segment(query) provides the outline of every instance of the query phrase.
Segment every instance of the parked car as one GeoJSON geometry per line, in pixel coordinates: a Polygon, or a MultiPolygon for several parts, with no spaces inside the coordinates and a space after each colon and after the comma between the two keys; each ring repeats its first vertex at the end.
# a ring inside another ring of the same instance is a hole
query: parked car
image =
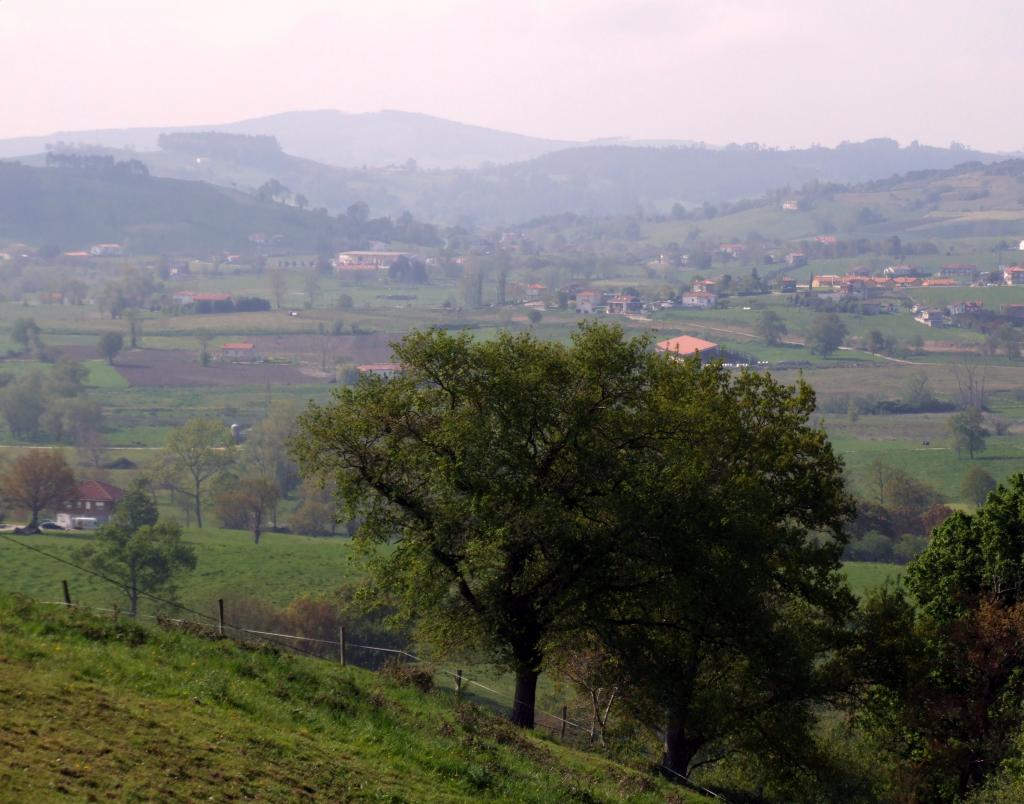
{"type": "Polygon", "coordinates": [[[44,520],[37,525],[40,530],[50,530],[63,531],[67,529],[52,520],[44,520]]]}

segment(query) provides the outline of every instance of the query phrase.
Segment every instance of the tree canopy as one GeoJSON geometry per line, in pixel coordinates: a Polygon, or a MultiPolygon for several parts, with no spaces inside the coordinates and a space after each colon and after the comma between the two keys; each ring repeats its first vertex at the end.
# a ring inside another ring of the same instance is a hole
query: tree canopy
{"type": "Polygon", "coordinates": [[[836,351],[842,344],[847,335],[847,328],[837,314],[833,313],[817,315],[812,321],[811,326],[805,338],[806,345],[811,352],[826,357],[836,351]]]}
{"type": "Polygon", "coordinates": [[[841,466],[822,431],[806,424],[815,404],[809,387],[786,388],[763,374],[732,375],[724,367],[654,355],[646,338],[626,340],[618,327],[582,325],[568,346],[506,333],[487,343],[434,331],[413,333],[394,349],[404,374],[391,380],[364,378],[353,388],[339,389],[327,406],[312,405],[302,417],[293,450],[304,474],[332,480],[351,515],[365,517],[357,539],[395,545],[375,563],[375,581],[435,645],[476,648],[517,675],[513,721],[532,726],[537,676],[554,646],[596,634],[628,668],[640,693],[633,698],[657,720],[669,712],[668,765],[685,773],[699,751],[763,747],[787,734],[807,735],[811,700],[821,691],[815,663],[852,603],[837,567],[851,504],[843,489],[841,466]],[[714,685],[716,668],[727,674],[728,684],[714,685]]]}

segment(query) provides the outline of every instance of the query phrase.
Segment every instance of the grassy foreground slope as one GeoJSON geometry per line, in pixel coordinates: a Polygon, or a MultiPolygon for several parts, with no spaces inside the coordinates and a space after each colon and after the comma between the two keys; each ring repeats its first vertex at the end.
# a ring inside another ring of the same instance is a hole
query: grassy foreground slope
{"type": "Polygon", "coordinates": [[[467,801],[472,800],[557,801],[696,801],[704,799],[637,771],[514,729],[504,721],[470,704],[458,705],[448,693],[424,693],[361,670],[214,639],[36,604],[22,597],[0,596],[0,798],[11,801],[48,800],[62,794],[75,799],[116,798],[120,800],[306,800],[467,801]]]}

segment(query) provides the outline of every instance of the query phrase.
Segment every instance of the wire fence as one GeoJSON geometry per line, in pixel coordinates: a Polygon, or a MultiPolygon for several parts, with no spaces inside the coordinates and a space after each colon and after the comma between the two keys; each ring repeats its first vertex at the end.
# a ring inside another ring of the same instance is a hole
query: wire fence
{"type": "MultiPolygon", "coordinates": [[[[356,643],[346,640],[344,627],[340,628],[338,640],[254,629],[227,622],[224,617],[224,600],[218,600],[218,617],[140,590],[138,595],[161,605],[191,614],[199,620],[138,613],[132,614],[116,607],[99,607],[73,602],[67,580],[62,582],[63,601],[43,601],[44,605],[52,605],[70,609],[104,613],[116,617],[125,616],[181,625],[207,623],[221,637],[230,638],[230,631],[239,639],[253,637],[314,659],[329,661],[322,653],[312,650],[303,643],[336,647],[336,662],[343,666],[354,663],[349,661],[348,650],[353,649],[388,655],[433,668],[435,674],[451,677],[457,697],[463,696],[465,686],[480,689],[493,696],[492,703],[513,706],[524,702],[511,695],[466,676],[461,668],[451,669],[430,664],[412,652],[402,649],[356,643]]],[[[589,739],[594,727],[573,721],[568,716],[568,705],[563,705],[561,715],[542,709],[534,703],[535,724],[558,734],[565,741],[568,729],[589,739]]],[[[1,533],[0,538],[106,582],[122,591],[126,591],[124,583],[1,533]]],[[[662,764],[659,769],[668,776],[697,791],[724,802],[729,801],[720,794],[696,783],[686,776],[662,764]]]]}

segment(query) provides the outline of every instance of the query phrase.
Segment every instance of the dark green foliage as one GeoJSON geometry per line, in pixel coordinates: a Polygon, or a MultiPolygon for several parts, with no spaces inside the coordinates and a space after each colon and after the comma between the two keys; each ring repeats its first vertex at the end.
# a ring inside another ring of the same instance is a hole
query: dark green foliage
{"type": "Polygon", "coordinates": [[[883,591],[866,599],[855,629],[857,649],[847,658],[850,675],[860,679],[859,718],[878,745],[893,799],[912,801],[957,801],[996,772],[1004,759],[1016,757],[1024,705],[1024,596],[1021,592],[1024,559],[1024,476],[1016,475],[995,490],[974,516],[957,512],[934,530],[928,549],[909,566],[905,576],[910,599],[899,589],[883,591]]]}
{"type": "Polygon", "coordinates": [[[367,517],[359,536],[366,541],[397,541],[394,551],[379,563],[377,578],[408,616],[415,615],[423,632],[442,644],[474,645],[517,674],[516,722],[532,726],[535,689],[547,642],[554,634],[582,628],[581,612],[602,574],[612,571],[601,557],[620,530],[614,522],[603,523],[593,513],[609,504],[631,466],[620,458],[635,438],[630,412],[642,403],[649,356],[643,339],[623,341],[620,330],[590,325],[578,331],[570,348],[506,333],[493,342],[474,343],[468,335],[452,336],[439,332],[413,333],[394,349],[405,374],[387,382],[365,377],[356,387],[338,390],[330,407],[312,406],[300,419],[301,434],[294,451],[304,472],[336,480],[339,495],[353,514],[367,517]]]}
{"type": "Polygon", "coordinates": [[[827,356],[836,351],[842,344],[847,335],[847,330],[845,325],[836,313],[827,313],[816,316],[813,320],[810,329],[805,337],[806,346],[812,353],[827,356]]]}
{"type": "Polygon", "coordinates": [[[112,366],[117,355],[122,349],[124,345],[124,337],[122,333],[118,332],[107,332],[100,336],[97,346],[97,353],[107,361],[112,366]]]}
{"type": "Polygon", "coordinates": [[[959,457],[966,452],[969,458],[973,460],[976,453],[985,451],[986,445],[986,438],[991,434],[984,425],[981,412],[975,406],[950,417],[948,426],[953,438],[954,447],[959,457]]]}
{"type": "Polygon", "coordinates": [[[962,482],[961,489],[965,498],[977,506],[981,506],[985,501],[989,493],[995,489],[997,484],[994,478],[985,470],[975,463],[966,472],[962,482]]]}
{"type": "MultiPolygon", "coordinates": [[[[150,519],[145,503],[140,499],[130,505],[131,513],[122,518],[116,518],[97,531],[97,544],[79,551],[81,560],[85,560],[94,571],[119,582],[127,599],[130,615],[137,614],[140,595],[157,593],[164,599],[174,598],[175,590],[172,580],[182,571],[194,569],[197,563],[194,548],[182,541],[180,528],[174,522],[158,522],[154,524],[145,524],[133,529],[135,522],[150,519]]],[[[140,498],[149,496],[144,490],[137,488],[130,492],[140,498]]]]}
{"type": "Polygon", "coordinates": [[[755,326],[755,333],[766,343],[770,345],[776,345],[781,342],[781,338],[787,333],[787,328],[785,323],[775,310],[764,310],[761,313],[755,326]]]}

